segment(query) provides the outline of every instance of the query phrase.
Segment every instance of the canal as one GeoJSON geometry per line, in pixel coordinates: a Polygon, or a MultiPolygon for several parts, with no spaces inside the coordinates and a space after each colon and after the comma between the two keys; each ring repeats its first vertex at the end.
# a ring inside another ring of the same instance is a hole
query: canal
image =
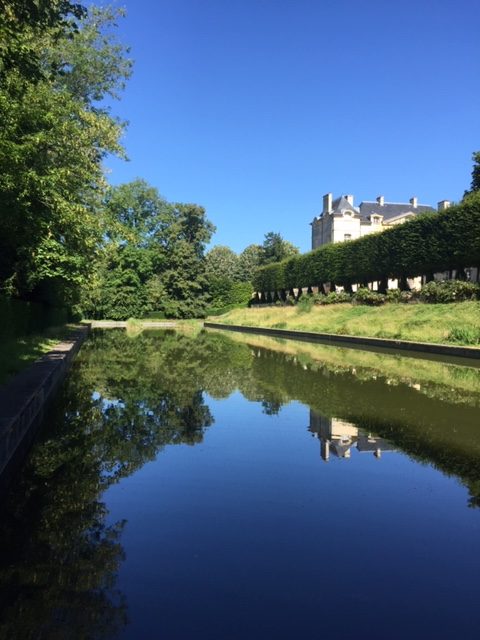
{"type": "Polygon", "coordinates": [[[85,344],[46,418],[31,452],[2,500],[0,526],[0,639],[184,639],[382,638],[477,638],[480,587],[480,369],[476,367],[216,331],[148,331],[132,336],[121,330],[97,330],[85,344]]]}

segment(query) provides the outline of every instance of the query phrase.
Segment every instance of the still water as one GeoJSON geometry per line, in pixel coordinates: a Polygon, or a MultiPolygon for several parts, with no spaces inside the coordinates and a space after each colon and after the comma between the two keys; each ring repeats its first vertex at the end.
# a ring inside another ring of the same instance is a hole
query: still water
{"type": "Polygon", "coordinates": [[[95,333],[82,349],[55,405],[51,410],[29,456],[2,505],[0,529],[0,639],[99,638],[146,639],[421,638],[479,638],[478,607],[480,591],[480,369],[409,358],[215,332],[188,334],[145,332],[136,336],[113,330],[95,333]]]}

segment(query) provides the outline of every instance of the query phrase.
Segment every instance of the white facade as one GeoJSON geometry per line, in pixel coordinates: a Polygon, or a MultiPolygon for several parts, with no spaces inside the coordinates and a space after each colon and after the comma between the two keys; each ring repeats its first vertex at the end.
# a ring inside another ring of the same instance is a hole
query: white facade
{"type": "MultiPolygon", "coordinates": [[[[433,212],[434,208],[428,205],[419,205],[417,198],[413,197],[408,203],[387,203],[382,195],[373,202],[362,202],[358,208],[353,205],[353,196],[349,195],[342,196],[334,200],[331,193],[324,195],[323,202],[323,210],[312,222],[312,250],[326,244],[353,240],[372,233],[380,232],[387,228],[404,222],[414,217],[420,213],[433,212]]],[[[448,207],[449,201],[442,201],[438,207],[443,209],[448,207]]]]}

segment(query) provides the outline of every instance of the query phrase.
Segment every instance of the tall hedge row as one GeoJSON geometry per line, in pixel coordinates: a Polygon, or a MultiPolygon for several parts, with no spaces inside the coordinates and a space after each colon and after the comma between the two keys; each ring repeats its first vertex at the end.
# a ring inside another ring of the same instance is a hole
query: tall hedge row
{"type": "Polygon", "coordinates": [[[356,284],[393,279],[404,279],[454,269],[461,270],[466,267],[480,267],[480,194],[473,194],[459,204],[441,213],[424,214],[398,226],[353,241],[326,245],[316,250],[259,268],[253,278],[254,290],[261,292],[321,285],[328,282],[347,287],[356,284]]]}

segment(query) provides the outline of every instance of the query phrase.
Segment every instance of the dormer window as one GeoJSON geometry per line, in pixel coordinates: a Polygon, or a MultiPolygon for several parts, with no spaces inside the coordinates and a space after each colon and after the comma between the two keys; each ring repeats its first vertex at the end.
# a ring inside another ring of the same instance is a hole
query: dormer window
{"type": "Polygon", "coordinates": [[[349,216],[349,217],[353,216],[353,211],[349,210],[345,210],[344,212],[344,216],[349,216]]]}
{"type": "Polygon", "coordinates": [[[381,217],[379,216],[373,215],[372,214],[371,219],[372,224],[380,224],[381,220],[381,217]]]}

